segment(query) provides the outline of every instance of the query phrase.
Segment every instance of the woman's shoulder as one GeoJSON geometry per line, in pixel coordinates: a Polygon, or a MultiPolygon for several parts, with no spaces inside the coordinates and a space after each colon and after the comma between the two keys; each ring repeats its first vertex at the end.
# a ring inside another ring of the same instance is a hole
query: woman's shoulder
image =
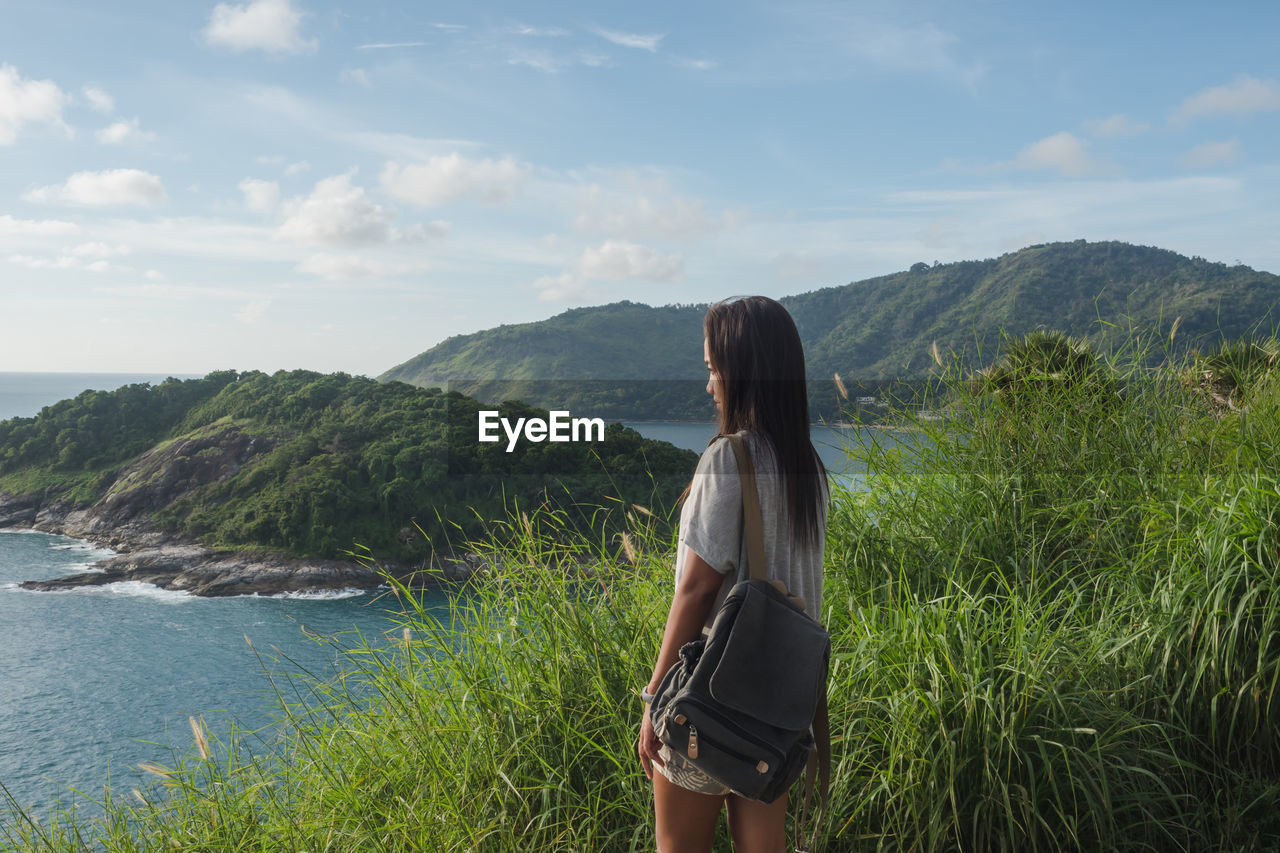
{"type": "MultiPolygon", "coordinates": [[[[716,436],[703,452],[698,465],[698,473],[736,474],[738,470],[737,458],[732,443],[727,435],[722,434],[716,436]]],[[[743,429],[736,434],[744,440],[754,466],[771,465],[774,457],[772,445],[765,434],[743,429]]]]}
{"type": "Polygon", "coordinates": [[[732,448],[732,444],[726,435],[721,434],[713,438],[700,457],[696,473],[703,474],[716,474],[737,473],[737,467],[735,454],[732,448]]]}

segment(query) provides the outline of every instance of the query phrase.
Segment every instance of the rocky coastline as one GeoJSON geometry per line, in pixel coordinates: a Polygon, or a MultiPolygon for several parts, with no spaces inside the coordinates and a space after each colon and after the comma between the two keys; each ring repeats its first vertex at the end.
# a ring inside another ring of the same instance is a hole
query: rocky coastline
{"type": "MultiPolygon", "coordinates": [[[[141,514],[115,512],[111,501],[101,501],[88,507],[76,507],[37,495],[17,495],[0,492],[0,529],[26,529],[75,537],[118,553],[95,564],[92,571],[52,579],[25,581],[19,586],[32,591],[54,591],[138,580],[164,589],[211,597],[376,588],[387,581],[382,574],[354,560],[301,559],[264,552],[223,551],[170,535],[141,514]]],[[[461,581],[475,568],[465,559],[421,567],[386,565],[382,568],[404,582],[418,586],[461,581]]]]}

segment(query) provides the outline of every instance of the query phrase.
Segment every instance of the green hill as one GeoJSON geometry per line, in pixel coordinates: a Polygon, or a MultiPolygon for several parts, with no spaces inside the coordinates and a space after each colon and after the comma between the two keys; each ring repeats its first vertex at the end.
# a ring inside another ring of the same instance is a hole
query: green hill
{"type": "MultiPolygon", "coordinates": [[[[479,403],[463,395],[352,376],[298,371],[275,373],[221,371],[196,380],[130,385],[111,392],[89,391],[46,408],[36,417],[0,421],[0,496],[35,513],[42,506],[70,507],[86,518],[83,529],[150,531],[222,549],[254,549],[296,557],[335,557],[359,542],[387,560],[416,560],[483,532],[487,519],[506,518],[514,505],[533,508],[547,501],[564,512],[564,524],[608,532],[608,520],[590,514],[613,498],[646,506],[669,507],[692,473],[696,455],[612,424],[599,442],[519,442],[510,453],[507,441],[480,443],[477,435],[479,403]],[[594,508],[579,515],[577,503],[594,508]]],[[[516,403],[500,406],[503,417],[547,417],[547,412],[516,403]]]]}
{"type": "MultiPolygon", "coordinates": [[[[922,377],[929,371],[931,344],[977,364],[996,359],[1002,334],[1014,336],[1045,326],[1098,342],[1134,327],[1166,333],[1179,316],[1178,345],[1204,348],[1219,341],[1272,330],[1280,297],[1280,277],[1243,266],[1228,266],[1159,249],[1114,242],[1080,241],[1033,246],[993,259],[937,265],[918,263],[907,271],[780,299],[794,316],[806,348],[810,376],[826,381],[835,373],[874,392],[888,383],[922,377]]],[[[678,417],[692,410],[705,419],[710,413],[701,398],[701,321],[705,305],[649,306],[624,302],[574,309],[544,321],[505,326],[449,339],[378,377],[424,386],[445,384],[484,399],[520,398],[546,405],[593,405],[597,413],[621,417],[678,417]],[[656,389],[647,383],[690,380],[683,388],[656,389]]],[[[832,393],[826,385],[815,391],[817,409],[832,393]]]]}

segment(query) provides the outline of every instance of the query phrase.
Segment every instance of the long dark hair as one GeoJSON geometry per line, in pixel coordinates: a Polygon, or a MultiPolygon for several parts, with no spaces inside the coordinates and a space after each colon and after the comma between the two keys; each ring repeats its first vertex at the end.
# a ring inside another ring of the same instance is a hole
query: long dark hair
{"type": "Polygon", "coordinates": [[[789,531],[796,541],[813,543],[820,540],[820,504],[825,495],[826,470],[811,442],[804,353],[795,322],[783,306],[774,300],[760,295],[719,301],[708,308],[703,325],[712,367],[719,376],[721,387],[719,434],[728,435],[745,429],[767,438],[776,456],[789,517],[789,531]]]}

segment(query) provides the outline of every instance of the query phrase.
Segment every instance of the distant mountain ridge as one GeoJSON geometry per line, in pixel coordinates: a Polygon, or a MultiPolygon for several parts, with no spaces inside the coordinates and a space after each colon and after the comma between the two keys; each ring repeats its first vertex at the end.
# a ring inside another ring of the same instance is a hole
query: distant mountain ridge
{"type": "MultiPolygon", "coordinates": [[[[1178,346],[1201,346],[1273,329],[1280,297],[1280,275],[1183,256],[1167,250],[1124,243],[1079,241],[1031,246],[993,259],[932,265],[917,263],[906,271],[779,299],[794,316],[804,344],[810,377],[829,379],[837,372],[850,381],[882,382],[924,376],[929,370],[931,344],[976,364],[994,361],[1003,334],[1016,336],[1043,326],[1098,340],[1133,326],[1166,334],[1179,316],[1178,346]]],[[[505,326],[450,338],[378,377],[426,386],[450,383],[452,388],[487,400],[503,399],[520,390],[517,381],[605,380],[621,388],[637,380],[698,380],[702,378],[701,321],[706,305],[672,305],[654,308],[630,302],[573,309],[543,321],[505,326]]],[[[548,397],[524,396],[539,405],[555,405],[555,394],[547,387],[548,397]]]]}

